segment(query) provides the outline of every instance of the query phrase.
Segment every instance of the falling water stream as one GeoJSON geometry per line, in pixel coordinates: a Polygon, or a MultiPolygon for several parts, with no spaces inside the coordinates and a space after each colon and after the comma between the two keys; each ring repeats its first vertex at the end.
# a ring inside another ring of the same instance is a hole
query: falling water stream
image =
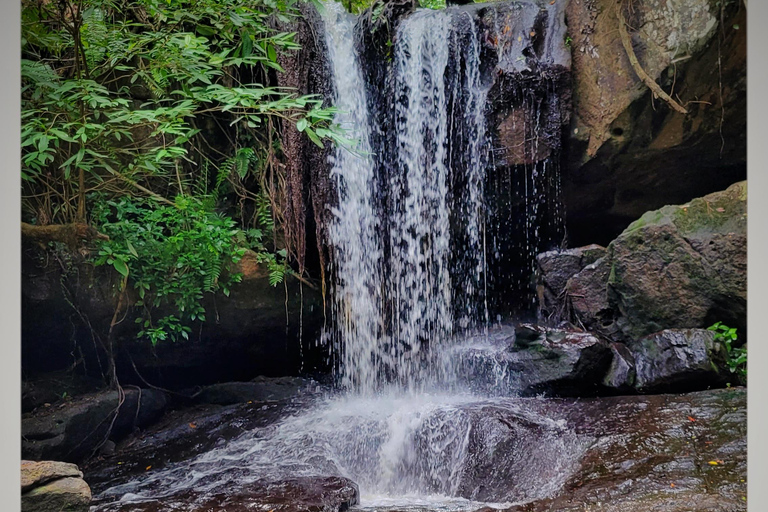
{"type": "MultiPolygon", "coordinates": [[[[322,12],[337,122],[355,142],[351,147],[337,147],[329,159],[330,175],[337,194],[328,231],[333,254],[333,282],[330,301],[331,323],[323,336],[337,355],[340,389],[292,416],[253,431],[197,457],[107,489],[100,499],[124,504],[152,500],[168,501],[187,490],[211,493],[266,478],[339,475],[358,483],[361,508],[473,509],[485,504],[507,505],[545,497],[562,485],[586,444],[563,423],[527,411],[526,399],[498,397],[502,388],[493,383],[483,388],[466,386],[466,375],[460,376],[454,349],[461,346],[492,347],[496,327],[491,325],[487,297],[489,258],[498,252],[488,239],[485,189],[492,157],[486,110],[490,83],[481,73],[481,48],[484,36],[466,9],[418,10],[398,24],[392,56],[388,101],[394,111],[394,132],[390,148],[374,147],[369,109],[371,88],[366,86],[355,36],[356,18],[331,1],[322,12]],[[377,159],[390,158],[390,176],[377,176],[377,159]]],[[[500,372],[497,381],[509,380],[500,372]]]]}

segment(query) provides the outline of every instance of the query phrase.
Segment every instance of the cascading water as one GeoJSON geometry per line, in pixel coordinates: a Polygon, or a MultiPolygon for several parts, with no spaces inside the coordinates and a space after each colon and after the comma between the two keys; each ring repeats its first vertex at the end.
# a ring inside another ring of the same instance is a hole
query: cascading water
{"type": "Polygon", "coordinates": [[[348,388],[373,391],[380,371],[378,367],[389,362],[388,354],[379,351],[383,331],[381,321],[382,301],[381,290],[381,265],[382,253],[379,214],[376,208],[377,186],[369,137],[370,126],[368,116],[366,90],[354,46],[354,31],[355,17],[345,11],[340,3],[328,3],[325,7],[326,42],[335,85],[334,103],[340,111],[335,120],[357,144],[353,148],[339,147],[330,158],[331,177],[337,188],[338,204],[332,209],[333,221],[328,229],[335,251],[335,278],[332,308],[338,340],[353,340],[335,347],[340,356],[343,385],[348,388]]]}
{"type": "Polygon", "coordinates": [[[590,440],[570,432],[564,423],[528,412],[526,399],[493,397],[514,392],[505,368],[483,379],[497,389],[471,389],[450,344],[472,332],[481,334],[465,342],[491,352],[492,293],[504,295],[494,266],[507,261],[524,268],[537,247],[542,212],[543,183],[556,184],[556,151],[548,158],[525,160],[538,153],[537,128],[544,107],[523,94],[520,101],[505,104],[509,87],[496,81],[494,66],[522,67],[521,59],[546,59],[526,54],[522,43],[511,54],[496,41],[503,35],[523,27],[518,43],[533,33],[528,27],[544,13],[537,5],[510,4],[501,18],[496,7],[418,10],[398,23],[385,84],[366,84],[355,18],[336,3],[326,3],[322,16],[338,122],[355,142],[354,147],[337,147],[329,158],[330,175],[335,191],[327,233],[331,255],[330,321],[324,336],[336,355],[343,395],[330,396],[272,426],[247,432],[237,439],[200,456],[104,491],[100,510],[110,510],[110,499],[121,497],[117,505],[149,500],[168,502],[187,491],[211,493],[261,480],[296,476],[335,475],[350,478],[360,486],[362,507],[478,508],[480,502],[523,502],[547,496],[563,484],[590,440]],[[515,131],[518,120],[525,124],[519,144],[529,152],[510,164],[492,150],[505,128],[492,130],[488,121],[499,117],[515,131]],[[392,112],[390,126],[377,125],[370,107],[378,102],[392,112]],[[520,231],[524,236],[510,243],[507,239],[520,231]],[[508,255],[516,251],[523,255],[516,260],[508,255]]]}

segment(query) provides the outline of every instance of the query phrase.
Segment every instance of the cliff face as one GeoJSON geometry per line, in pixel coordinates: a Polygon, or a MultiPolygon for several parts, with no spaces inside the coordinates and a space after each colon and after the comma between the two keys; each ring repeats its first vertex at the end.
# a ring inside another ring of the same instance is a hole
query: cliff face
{"type": "Polygon", "coordinates": [[[688,113],[682,114],[651,92],[632,66],[620,39],[617,3],[603,0],[570,0],[567,10],[568,35],[573,54],[574,111],[566,139],[563,189],[568,221],[569,242],[573,246],[595,243],[606,244],[643,213],[670,204],[682,203],[724,188],[746,177],[746,7],[740,2],[711,2],[707,0],[638,0],[623,3],[622,14],[639,66],[688,113]]]}
{"type": "MultiPolygon", "coordinates": [[[[244,276],[242,282],[233,286],[229,296],[208,294],[204,299],[208,322],[196,322],[188,342],[160,343],[154,348],[148,341],[135,339],[139,327],[134,322],[136,311],[133,305],[137,297],[128,294],[128,306],[121,309],[124,316],[115,329],[117,369],[124,383],[142,383],[137,371],[154,385],[178,387],[228,380],[248,379],[256,375],[289,375],[298,373],[303,363],[306,370],[311,370],[317,335],[322,319],[322,305],[318,290],[288,277],[285,285],[270,286],[268,274],[252,253],[247,253],[234,270],[244,276]]],[[[56,250],[25,239],[23,247],[22,290],[22,368],[26,377],[78,366],[96,377],[107,368],[106,335],[116,307],[120,277],[112,268],[94,266],[84,258],[84,253],[60,247],[56,250]]]]}

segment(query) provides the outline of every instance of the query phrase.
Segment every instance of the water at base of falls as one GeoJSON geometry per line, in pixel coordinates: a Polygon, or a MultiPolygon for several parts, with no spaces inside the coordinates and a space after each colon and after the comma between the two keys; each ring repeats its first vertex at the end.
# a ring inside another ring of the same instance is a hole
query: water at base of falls
{"type": "MultiPolygon", "coordinates": [[[[258,481],[279,482],[298,477],[341,476],[358,484],[361,497],[358,508],[384,510],[476,510],[484,506],[502,508],[550,496],[559,489],[578,467],[578,462],[593,440],[572,432],[565,420],[547,412],[549,399],[494,396],[493,392],[507,376],[501,373],[484,388],[470,392],[463,386],[406,393],[400,387],[384,388],[374,395],[329,391],[294,414],[287,415],[271,425],[243,433],[240,437],[191,459],[156,470],[101,492],[96,511],[129,510],[132,504],[157,501],[170,510],[175,506],[191,508],[189,493],[199,496],[226,495],[258,481]]],[[[465,340],[457,346],[487,351],[489,346],[485,336],[465,340]]],[[[509,331],[492,329],[490,336],[509,337],[509,331]]]]}

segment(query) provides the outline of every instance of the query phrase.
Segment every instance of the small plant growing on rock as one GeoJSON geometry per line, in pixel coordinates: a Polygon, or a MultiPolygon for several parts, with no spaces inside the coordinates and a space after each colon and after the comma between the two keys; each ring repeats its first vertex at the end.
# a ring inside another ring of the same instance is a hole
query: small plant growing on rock
{"type": "Polygon", "coordinates": [[[747,351],[746,346],[736,347],[732,344],[738,340],[736,328],[731,328],[725,325],[721,322],[717,322],[707,329],[715,333],[715,341],[722,343],[725,347],[726,363],[732,373],[736,373],[741,384],[746,383],[747,367],[747,351]]]}

